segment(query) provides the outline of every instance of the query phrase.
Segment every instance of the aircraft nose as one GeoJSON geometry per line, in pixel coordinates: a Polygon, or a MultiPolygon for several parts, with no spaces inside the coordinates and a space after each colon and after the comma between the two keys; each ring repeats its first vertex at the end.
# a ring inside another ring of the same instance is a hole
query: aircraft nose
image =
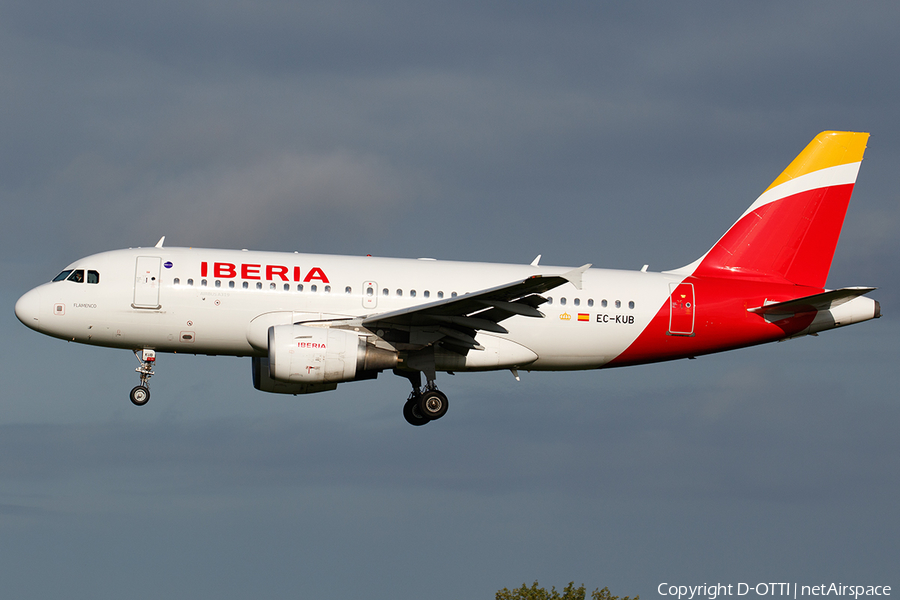
{"type": "Polygon", "coordinates": [[[26,326],[33,329],[37,329],[40,324],[40,309],[41,303],[40,298],[41,294],[38,289],[33,289],[20,297],[15,306],[15,313],[18,319],[26,326]]]}

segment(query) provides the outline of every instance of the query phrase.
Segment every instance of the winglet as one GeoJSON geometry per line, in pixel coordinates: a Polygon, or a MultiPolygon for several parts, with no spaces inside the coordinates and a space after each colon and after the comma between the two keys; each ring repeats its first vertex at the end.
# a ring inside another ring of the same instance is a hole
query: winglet
{"type": "Polygon", "coordinates": [[[563,278],[567,280],[575,286],[578,290],[582,290],[582,275],[593,265],[589,263],[560,275],[563,278]]]}
{"type": "Polygon", "coordinates": [[[165,240],[165,236],[162,236],[155,246],[157,248],[163,248],[163,245],[165,240]]]}
{"type": "Polygon", "coordinates": [[[538,254],[536,257],[530,264],[535,267],[539,266],[539,263],[541,259],[542,255],[538,254]]]}

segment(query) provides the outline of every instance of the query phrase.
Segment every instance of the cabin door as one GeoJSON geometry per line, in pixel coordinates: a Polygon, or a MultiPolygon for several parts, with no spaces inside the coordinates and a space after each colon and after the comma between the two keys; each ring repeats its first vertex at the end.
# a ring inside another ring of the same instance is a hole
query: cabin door
{"type": "Polygon", "coordinates": [[[694,286],[690,283],[670,283],[670,321],[668,333],[671,335],[688,336],[694,335],[695,317],[696,310],[694,294],[694,286]]]}
{"type": "Polygon", "coordinates": [[[134,295],[134,301],[132,306],[135,308],[149,308],[156,309],[160,308],[159,297],[161,258],[155,257],[139,256],[136,260],[136,265],[134,295]]]}

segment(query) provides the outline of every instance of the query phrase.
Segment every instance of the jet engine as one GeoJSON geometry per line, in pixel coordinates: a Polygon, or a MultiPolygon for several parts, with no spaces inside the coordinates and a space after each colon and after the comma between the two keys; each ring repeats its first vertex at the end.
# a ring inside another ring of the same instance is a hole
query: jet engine
{"type": "Polygon", "coordinates": [[[309,393],[334,389],[336,383],[375,378],[380,371],[396,367],[398,360],[397,352],[379,347],[367,342],[366,338],[352,331],[293,324],[270,327],[268,331],[268,357],[253,359],[254,388],[265,391],[296,394],[309,393]]]}

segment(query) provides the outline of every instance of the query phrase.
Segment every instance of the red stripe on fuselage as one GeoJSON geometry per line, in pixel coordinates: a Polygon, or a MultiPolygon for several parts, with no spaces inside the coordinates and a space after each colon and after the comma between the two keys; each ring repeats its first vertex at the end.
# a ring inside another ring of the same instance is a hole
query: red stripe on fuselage
{"type": "Polygon", "coordinates": [[[687,277],[684,282],[694,284],[695,315],[694,334],[690,336],[668,334],[670,319],[670,302],[668,298],[648,325],[628,348],[605,366],[612,367],[657,362],[706,354],[779,340],[798,333],[810,325],[816,313],[808,313],[770,323],[759,315],[748,312],[749,308],[761,306],[766,303],[781,302],[822,292],[822,288],[815,288],[732,279],[687,277]]]}

